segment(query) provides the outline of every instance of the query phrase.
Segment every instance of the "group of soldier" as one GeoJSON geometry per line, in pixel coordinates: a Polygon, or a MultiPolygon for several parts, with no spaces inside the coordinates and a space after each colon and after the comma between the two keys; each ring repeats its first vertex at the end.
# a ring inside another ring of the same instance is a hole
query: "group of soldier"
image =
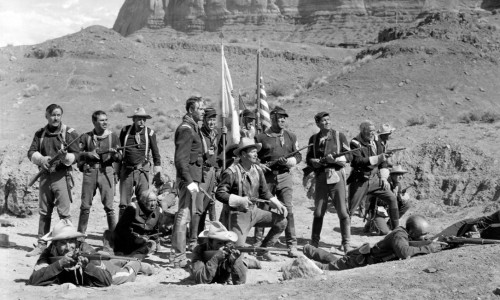
{"type": "Polygon", "coordinates": [[[318,262],[322,269],[339,270],[442,250],[443,243],[423,241],[429,232],[429,225],[423,216],[411,215],[404,226],[399,226],[399,219],[408,208],[408,196],[401,186],[401,178],[407,171],[400,166],[391,166],[389,160],[391,153],[386,143],[393,129],[385,123],[377,133],[375,125],[370,121],[361,122],[359,134],[349,142],[343,133],[333,130],[328,112],[320,112],[313,117],[319,131],[311,136],[306,147],[300,148],[295,134],[286,129],[287,113],[281,106],[271,110],[271,126],[258,133],[255,127],[255,113],[249,110],[242,112],[241,141],[237,144],[225,146],[226,126],[217,131],[217,111],[206,106],[202,97],[191,97],[185,102],[186,113],[175,132],[175,165],[177,173],[175,183],[162,173],[161,161],[155,132],[145,124],[152,117],[139,107],[130,117],[134,123],[124,127],[118,135],[109,130],[106,112],[98,110],[92,114],[93,130],[81,135],[62,123],[63,108],[55,104],[48,106],[45,113],[47,125],[36,132],[28,153],[29,159],[40,168],[39,200],[40,210],[37,246],[28,256],[41,255],[29,282],[35,285],[68,282],[99,286],[133,281],[138,273],[153,274],[154,268],[141,260],[159,247],[160,235],[171,234],[172,251],[170,259],[174,267],[189,267],[197,283],[245,283],[247,269],[255,261],[240,251],[247,245],[247,235],[255,228],[254,254],[261,259],[272,261],[278,259],[266,249],[273,246],[284,230],[288,256],[299,257],[295,227],[293,181],[291,170],[303,159],[300,150],[307,148],[305,177],[309,178],[315,204],[311,240],[303,249],[304,254],[318,262]],[[104,252],[99,252],[100,258],[115,254],[106,264],[87,255],[98,253],[84,241],[92,201],[98,189],[106,213],[108,228],[104,234],[104,252]],[[341,247],[346,256],[339,257],[319,248],[323,221],[330,200],[333,204],[340,221],[341,247]],[[367,245],[353,249],[350,240],[351,218],[359,207],[366,209],[368,218],[365,230],[387,236],[372,248],[367,245]],[[77,229],[69,222],[72,184],[71,171],[75,162],[83,174],[80,214],[77,229]],[[113,206],[116,182],[119,182],[120,199],[118,223],[113,206]],[[55,206],[62,221],[50,231],[51,214],[55,206]],[[223,204],[220,219],[216,220],[215,199],[223,204]],[[177,213],[171,214],[165,210],[174,205],[175,195],[179,200],[177,213]],[[345,168],[349,162],[352,170],[347,178],[345,168]],[[212,220],[205,229],[206,216],[212,220]],[[186,252],[193,252],[190,262],[186,252]],[[52,262],[49,257],[63,257],[52,262]],[[265,227],[270,228],[264,237],[265,227]]]}

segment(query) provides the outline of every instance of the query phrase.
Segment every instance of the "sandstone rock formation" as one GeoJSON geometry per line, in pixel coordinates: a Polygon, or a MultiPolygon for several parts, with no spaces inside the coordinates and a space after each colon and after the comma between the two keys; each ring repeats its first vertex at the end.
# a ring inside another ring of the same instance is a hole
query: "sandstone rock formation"
{"type": "Polygon", "coordinates": [[[158,0],[126,0],[121,9],[112,29],[126,36],[144,27],[156,29],[169,26],[177,30],[187,32],[216,31],[238,25],[287,24],[286,30],[293,32],[297,26],[322,23],[335,25],[339,27],[348,22],[351,17],[361,17],[360,22],[377,18],[381,21],[396,22],[409,22],[427,12],[439,10],[487,9],[492,10],[499,7],[498,1],[492,0],[411,0],[302,0],[158,0]]]}

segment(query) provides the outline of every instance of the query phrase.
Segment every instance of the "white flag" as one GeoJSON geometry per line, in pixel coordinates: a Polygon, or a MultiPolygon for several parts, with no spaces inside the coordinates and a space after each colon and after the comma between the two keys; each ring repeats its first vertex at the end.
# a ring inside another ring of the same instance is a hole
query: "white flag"
{"type": "Polygon", "coordinates": [[[224,54],[224,48],[222,44],[221,56],[222,54],[222,98],[221,105],[222,117],[228,119],[231,125],[228,128],[227,141],[227,145],[235,144],[239,143],[240,139],[240,135],[239,118],[238,111],[235,104],[235,101],[231,93],[233,89],[232,81],[229,70],[224,54]]]}

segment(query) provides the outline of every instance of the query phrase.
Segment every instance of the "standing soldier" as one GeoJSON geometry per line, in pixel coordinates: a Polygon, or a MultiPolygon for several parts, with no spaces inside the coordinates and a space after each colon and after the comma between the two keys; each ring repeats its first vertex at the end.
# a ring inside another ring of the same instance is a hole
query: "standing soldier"
{"type": "Polygon", "coordinates": [[[346,198],[346,174],[344,168],[347,161],[351,159],[351,155],[334,158],[333,155],[350,150],[346,137],[343,133],[331,129],[330,115],[326,112],[321,112],[315,115],[315,121],[320,130],[318,133],[310,137],[308,144],[314,144],[307,153],[306,160],[308,166],[312,167],[315,173],[316,181],[314,198],[315,202],[314,218],[312,228],[311,243],[314,247],[318,247],[323,223],[323,219],[327,209],[328,203],[328,199],[331,198],[338,216],[340,223],[343,250],[350,249],[350,219],[347,207],[346,198]]]}
{"type": "MultiPolygon", "coordinates": [[[[221,141],[219,133],[215,127],[217,123],[216,118],[217,114],[215,109],[210,107],[205,109],[203,120],[203,124],[200,130],[202,139],[203,159],[203,183],[199,183],[201,188],[208,193],[212,193],[214,188],[216,185],[216,174],[218,170],[217,159],[220,147],[219,142],[221,141]]],[[[195,198],[194,210],[192,213],[190,227],[190,243],[189,248],[194,249],[197,244],[198,233],[204,230],[205,219],[208,211],[210,220],[215,221],[216,216],[215,209],[215,203],[203,193],[198,193],[196,200],[195,198]]]]}
{"type": "Polygon", "coordinates": [[[116,149],[120,144],[116,134],[107,129],[108,125],[108,119],[106,113],[100,109],[92,114],[93,130],[82,135],[80,142],[80,151],[79,168],[83,175],[81,202],[79,222],[77,230],[82,233],[86,232],[92,200],[98,188],[107,218],[108,227],[110,231],[114,230],[116,223],[115,212],[113,206],[114,192],[115,188],[113,163],[121,161],[121,156],[116,149]]]}
{"type": "Polygon", "coordinates": [[[349,212],[351,217],[360,204],[368,196],[374,196],[389,206],[389,214],[391,221],[392,228],[399,227],[399,211],[396,197],[390,190],[390,185],[388,181],[389,171],[387,161],[389,155],[385,153],[382,145],[379,140],[375,140],[375,127],[372,121],[364,121],[360,126],[360,134],[356,137],[352,139],[350,145],[351,149],[361,148],[360,151],[353,152],[353,158],[351,164],[352,170],[347,182],[349,185],[349,212]]]}
{"type": "Polygon", "coordinates": [[[289,131],[284,129],[288,115],[283,108],[277,106],[271,112],[271,127],[255,137],[256,142],[262,144],[262,149],[259,153],[259,158],[265,173],[265,178],[270,190],[272,194],[276,195],[280,201],[284,204],[288,211],[287,220],[287,226],[285,230],[286,243],[289,250],[288,255],[291,257],[297,257],[297,242],[295,230],[293,208],[293,178],[290,172],[291,168],[301,161],[301,154],[297,152],[294,156],[287,158],[284,157],[298,149],[298,144],[296,136],[289,131]],[[271,168],[265,166],[265,163],[278,160],[271,168]]]}
{"type": "Polygon", "coordinates": [[[252,139],[256,136],[255,122],[256,116],[255,118],[255,113],[248,109],[244,109],[242,113],[242,126],[240,130],[240,133],[241,137],[245,137],[252,138],[252,139]]]}
{"type": "Polygon", "coordinates": [[[119,216],[121,216],[130,202],[135,189],[135,194],[137,199],[141,193],[149,189],[149,180],[151,163],[149,159],[149,152],[151,149],[154,165],[153,172],[157,181],[161,176],[161,160],[157,144],[155,131],[145,125],[147,119],[151,119],[151,116],[146,113],[144,108],[137,108],[132,116],[127,116],[132,119],[134,124],[125,126],[121,131],[119,140],[122,145],[127,148],[123,150],[122,159],[119,178],[120,182],[120,195],[119,216]]]}
{"type": "Polygon", "coordinates": [[[203,145],[200,130],[197,123],[202,120],[204,115],[204,103],[202,97],[190,97],[186,102],[186,114],[183,118],[182,122],[176,130],[175,135],[175,153],[174,157],[177,174],[177,178],[179,193],[179,208],[175,218],[174,227],[174,231],[172,238],[173,257],[171,257],[175,267],[185,267],[187,264],[186,251],[186,236],[187,224],[191,215],[197,195],[199,191],[199,183],[203,183],[203,173],[202,169],[203,163],[203,145]]]}
{"type": "Polygon", "coordinates": [[[54,206],[57,206],[57,211],[60,219],[70,219],[71,189],[73,182],[71,175],[72,165],[77,157],[79,150],[78,144],[73,141],[79,137],[74,129],[69,127],[62,123],[62,119],[63,111],[62,107],[56,104],[51,104],[46,109],[45,116],[47,120],[48,124],[36,132],[28,152],[28,158],[41,169],[45,171],[40,177],[39,192],[39,208],[38,245],[26,256],[35,256],[40,255],[47,246],[47,242],[41,238],[50,231],[51,222],[51,218],[54,206]],[[58,158],[51,166],[48,161],[57,156],[58,158]],[[71,144],[71,145],[66,149],[65,145],[71,144]]]}

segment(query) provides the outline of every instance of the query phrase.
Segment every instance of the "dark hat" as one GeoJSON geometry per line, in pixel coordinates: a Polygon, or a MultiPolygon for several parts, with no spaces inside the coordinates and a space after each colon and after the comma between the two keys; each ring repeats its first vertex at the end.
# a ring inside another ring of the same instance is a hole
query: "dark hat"
{"type": "Polygon", "coordinates": [[[248,109],[244,109],[242,113],[242,117],[251,118],[249,119],[254,119],[256,118],[255,113],[248,109]]]}
{"type": "Polygon", "coordinates": [[[275,114],[278,115],[282,115],[286,117],[288,117],[288,115],[285,109],[281,107],[277,106],[271,111],[270,115],[271,113],[271,115],[275,114]]]}
{"type": "Polygon", "coordinates": [[[216,116],[217,115],[217,111],[212,107],[207,107],[209,108],[205,108],[204,113],[205,111],[204,116],[206,118],[211,118],[216,116]]]}
{"type": "Polygon", "coordinates": [[[326,116],[329,116],[329,113],[327,112],[323,112],[325,111],[317,113],[314,117],[316,123],[320,121],[321,121],[322,118],[326,116]]]}

